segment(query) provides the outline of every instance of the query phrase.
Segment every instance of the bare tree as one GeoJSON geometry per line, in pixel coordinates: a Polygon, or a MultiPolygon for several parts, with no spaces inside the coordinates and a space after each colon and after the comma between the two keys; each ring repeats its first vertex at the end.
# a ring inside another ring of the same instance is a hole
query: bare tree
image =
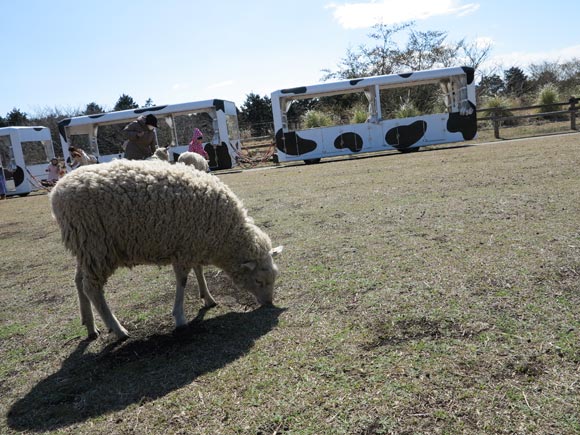
{"type": "Polygon", "coordinates": [[[491,41],[487,41],[483,42],[481,41],[477,41],[469,43],[462,41],[461,47],[460,47],[463,52],[465,60],[464,62],[464,66],[472,67],[477,71],[484,62],[488,59],[492,49],[493,45],[491,41]]]}

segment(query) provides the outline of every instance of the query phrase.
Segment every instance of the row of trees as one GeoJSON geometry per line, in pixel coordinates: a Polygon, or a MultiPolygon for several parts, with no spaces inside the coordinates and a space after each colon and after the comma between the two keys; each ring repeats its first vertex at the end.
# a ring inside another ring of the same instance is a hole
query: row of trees
{"type": "MultiPolygon", "coordinates": [[[[479,106],[485,107],[486,101],[500,97],[505,104],[523,104],[532,103],[545,86],[550,86],[563,101],[580,94],[580,59],[574,59],[563,62],[546,62],[528,65],[525,72],[521,66],[513,66],[507,69],[497,68],[481,68],[491,53],[491,45],[464,41],[448,41],[447,31],[417,31],[413,22],[395,26],[376,24],[369,35],[370,44],[348,49],[335,70],[323,70],[323,81],[338,80],[455,66],[469,66],[476,69],[478,84],[477,89],[479,106]]],[[[239,123],[246,136],[261,136],[272,134],[272,121],[271,102],[269,97],[250,93],[239,109],[239,123]]],[[[292,105],[288,115],[289,119],[301,120],[310,112],[317,111],[340,117],[354,112],[367,104],[360,95],[351,95],[309,100],[299,100],[292,105]]],[[[92,101],[82,110],[47,109],[30,117],[16,108],[0,119],[0,126],[17,125],[46,125],[56,134],[56,124],[62,118],[80,115],[102,113],[104,109],[92,101]]],[[[423,88],[413,96],[402,91],[392,93],[384,101],[383,113],[394,113],[399,110],[410,110],[419,113],[428,111],[440,101],[438,86],[423,88]]],[[[130,96],[122,94],[114,106],[113,111],[140,107],[130,96]]],[[[149,107],[155,105],[149,98],[142,107],[149,107]]]]}

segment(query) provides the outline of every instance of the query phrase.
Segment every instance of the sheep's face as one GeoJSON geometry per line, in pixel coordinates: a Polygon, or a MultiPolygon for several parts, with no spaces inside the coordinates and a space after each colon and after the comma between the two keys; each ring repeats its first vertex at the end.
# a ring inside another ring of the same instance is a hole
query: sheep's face
{"type": "Polygon", "coordinates": [[[241,264],[237,271],[230,275],[235,285],[252,293],[260,304],[271,304],[273,300],[274,283],[279,273],[278,268],[272,259],[283,250],[281,246],[271,250],[267,256],[259,260],[248,261],[241,264]]]}

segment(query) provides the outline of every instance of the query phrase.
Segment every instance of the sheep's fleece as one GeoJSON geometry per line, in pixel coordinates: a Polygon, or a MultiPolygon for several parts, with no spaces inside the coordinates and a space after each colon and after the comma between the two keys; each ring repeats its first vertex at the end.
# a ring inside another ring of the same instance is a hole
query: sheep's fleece
{"type": "Polygon", "coordinates": [[[137,161],[120,159],[107,163],[80,167],[60,180],[50,193],[52,212],[60,228],[63,242],[76,258],[77,266],[75,281],[78,292],[82,322],[87,328],[89,338],[96,338],[99,332],[95,325],[91,304],[96,309],[107,327],[121,339],[128,337],[128,333],[110,310],[104,298],[103,286],[118,267],[142,264],[172,264],[176,277],[176,294],[173,312],[177,328],[187,323],[183,309],[184,291],[189,273],[192,267],[198,280],[200,296],[208,307],[216,304],[208,289],[203,274],[203,265],[213,264],[225,271],[238,287],[249,290],[262,305],[272,303],[274,282],[279,272],[272,258],[282,251],[282,247],[272,248],[270,238],[253,223],[240,201],[230,189],[216,177],[184,166],[155,161],[137,161]]]}
{"type": "Polygon", "coordinates": [[[197,153],[193,152],[186,151],[181,154],[178,158],[178,163],[183,163],[187,165],[192,166],[196,169],[202,171],[209,172],[209,166],[207,160],[201,155],[197,153]]]}

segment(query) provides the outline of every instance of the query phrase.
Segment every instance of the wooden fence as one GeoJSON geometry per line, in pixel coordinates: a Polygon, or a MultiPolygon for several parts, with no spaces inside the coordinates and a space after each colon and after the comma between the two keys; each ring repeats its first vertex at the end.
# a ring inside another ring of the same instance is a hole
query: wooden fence
{"type": "Polygon", "coordinates": [[[492,121],[494,132],[494,137],[500,140],[500,126],[507,121],[528,118],[554,118],[566,114],[570,114],[570,128],[577,131],[576,121],[578,109],[579,98],[571,97],[568,102],[557,103],[510,108],[495,107],[493,108],[477,109],[477,113],[487,112],[491,114],[486,117],[478,117],[478,121],[492,121]],[[503,116],[502,113],[510,112],[536,110],[541,109],[539,113],[503,116]],[[556,106],[560,107],[569,106],[566,110],[548,111],[543,110],[550,109],[556,106]]]}

